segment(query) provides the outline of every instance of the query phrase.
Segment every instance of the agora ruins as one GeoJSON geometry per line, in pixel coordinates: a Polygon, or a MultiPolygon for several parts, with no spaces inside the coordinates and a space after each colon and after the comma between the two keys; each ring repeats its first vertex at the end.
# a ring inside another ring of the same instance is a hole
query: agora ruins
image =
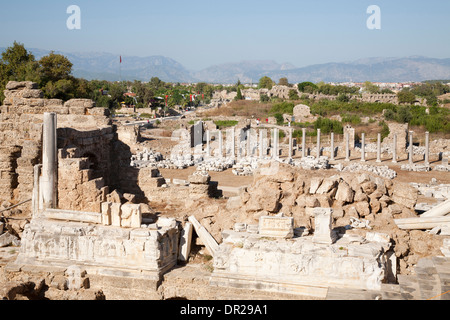
{"type": "MultiPolygon", "coordinates": [[[[34,82],[9,82],[4,93],[5,99],[0,109],[0,211],[2,215],[0,242],[0,292],[3,299],[93,300],[98,299],[205,300],[236,299],[403,300],[450,299],[450,139],[436,139],[428,132],[419,135],[403,124],[387,122],[390,134],[386,137],[370,132],[358,132],[349,124],[341,134],[317,132],[315,136],[294,137],[292,127],[278,124],[274,120],[239,116],[203,116],[212,109],[202,109],[166,118],[138,121],[130,117],[112,117],[107,108],[96,107],[93,101],[85,99],[44,99],[42,92],[34,82]],[[234,120],[236,125],[223,128],[216,126],[214,120],[234,120]]],[[[301,122],[312,116],[306,104],[294,107],[293,121],[301,122]]],[[[226,93],[216,92],[214,109],[226,108],[226,93]]],[[[277,86],[269,95],[282,94],[282,86],[277,86]]],[[[389,96],[371,97],[366,99],[394,99],[389,96]]]]}

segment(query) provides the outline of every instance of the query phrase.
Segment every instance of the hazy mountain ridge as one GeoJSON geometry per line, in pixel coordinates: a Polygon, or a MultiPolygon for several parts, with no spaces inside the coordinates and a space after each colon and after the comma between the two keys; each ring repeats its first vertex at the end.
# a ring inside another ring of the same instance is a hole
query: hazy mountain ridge
{"type": "MultiPolygon", "coordinates": [[[[269,76],[275,81],[286,76],[291,83],[306,81],[345,82],[349,81],[360,82],[366,81],[381,82],[395,82],[420,81],[438,79],[450,79],[450,59],[440,59],[417,56],[399,58],[391,57],[383,58],[379,57],[365,58],[348,62],[334,62],[298,68],[289,63],[280,64],[272,60],[243,61],[239,62],[214,65],[199,71],[191,71],[187,69],[180,63],[170,58],[162,56],[137,57],[133,56],[122,56],[122,64],[120,64],[120,56],[115,54],[98,52],[84,53],[69,53],[54,51],[65,56],[73,63],[73,75],[90,80],[99,79],[112,81],[123,80],[135,80],[148,81],[153,77],[157,77],[166,82],[197,82],[201,81],[213,83],[235,83],[239,80],[244,83],[257,83],[262,76],[269,76]]],[[[49,50],[33,49],[28,49],[39,59],[50,52],[49,50]]],[[[6,48],[0,48],[1,53],[6,48]]]]}

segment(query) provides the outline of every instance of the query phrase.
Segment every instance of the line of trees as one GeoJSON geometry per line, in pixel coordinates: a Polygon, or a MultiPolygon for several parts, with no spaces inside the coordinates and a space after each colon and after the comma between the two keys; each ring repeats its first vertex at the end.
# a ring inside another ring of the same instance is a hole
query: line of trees
{"type": "Polygon", "coordinates": [[[177,105],[186,106],[198,106],[200,102],[209,103],[215,90],[220,88],[203,82],[195,85],[185,86],[165,82],[156,77],[151,78],[149,82],[133,81],[114,82],[99,80],[89,80],[73,77],[72,72],[73,63],[66,57],[52,52],[37,61],[32,53],[28,51],[23,44],[15,42],[12,46],[7,48],[1,55],[0,64],[0,105],[5,98],[3,93],[9,81],[29,81],[36,82],[46,98],[51,99],[60,99],[66,101],[73,98],[83,98],[95,100],[97,106],[113,109],[119,109],[122,104],[129,105],[134,105],[138,108],[151,106],[153,108],[165,106],[166,98],[168,107],[173,107],[177,105]],[[123,94],[130,91],[136,94],[135,98],[123,94]],[[192,99],[192,95],[198,95],[196,99],[192,99]]]}

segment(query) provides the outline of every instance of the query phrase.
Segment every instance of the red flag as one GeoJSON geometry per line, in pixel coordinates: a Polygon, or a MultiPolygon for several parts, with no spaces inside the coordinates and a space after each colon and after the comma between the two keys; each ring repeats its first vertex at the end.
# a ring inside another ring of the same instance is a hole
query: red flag
{"type": "Polygon", "coordinates": [[[122,57],[120,55],[120,63],[122,63],[122,57]]]}

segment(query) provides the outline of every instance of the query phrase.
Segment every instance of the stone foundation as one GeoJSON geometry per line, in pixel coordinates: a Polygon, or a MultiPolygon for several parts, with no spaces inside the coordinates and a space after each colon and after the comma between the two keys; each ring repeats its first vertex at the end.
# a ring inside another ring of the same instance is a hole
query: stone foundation
{"type": "Polygon", "coordinates": [[[73,265],[80,266],[90,274],[107,275],[137,278],[158,281],[162,275],[176,265],[178,249],[178,229],[176,225],[167,227],[155,225],[145,228],[123,228],[111,226],[94,225],[87,223],[57,221],[43,218],[35,219],[25,227],[23,235],[19,254],[14,264],[18,268],[29,265],[36,267],[45,267],[50,268],[54,267],[67,268],[73,265]]]}

